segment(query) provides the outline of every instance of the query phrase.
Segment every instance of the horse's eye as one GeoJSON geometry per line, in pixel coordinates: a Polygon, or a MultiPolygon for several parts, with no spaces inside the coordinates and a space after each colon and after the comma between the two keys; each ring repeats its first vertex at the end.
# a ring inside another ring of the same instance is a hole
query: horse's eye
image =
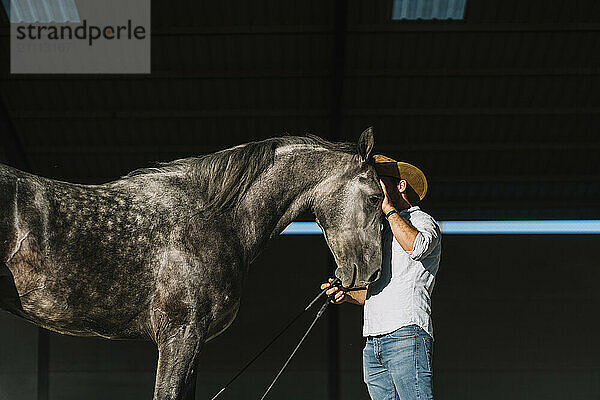
{"type": "Polygon", "coordinates": [[[378,206],[381,204],[382,200],[383,199],[379,196],[375,195],[369,197],[369,202],[374,206],[378,206]]]}

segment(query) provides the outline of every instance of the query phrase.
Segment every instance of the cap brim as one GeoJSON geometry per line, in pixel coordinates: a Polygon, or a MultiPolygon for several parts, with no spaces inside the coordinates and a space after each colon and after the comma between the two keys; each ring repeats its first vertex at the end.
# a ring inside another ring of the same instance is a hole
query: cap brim
{"type": "Polygon", "coordinates": [[[409,163],[398,161],[382,155],[375,155],[373,158],[375,162],[375,167],[379,176],[389,176],[404,180],[408,183],[409,186],[413,189],[420,200],[423,200],[427,192],[428,187],[427,180],[424,173],[417,167],[409,163]]]}

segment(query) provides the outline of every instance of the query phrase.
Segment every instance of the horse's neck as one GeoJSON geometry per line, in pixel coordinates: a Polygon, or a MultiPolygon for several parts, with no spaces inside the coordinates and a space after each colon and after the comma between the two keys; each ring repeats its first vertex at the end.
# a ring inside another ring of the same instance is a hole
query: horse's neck
{"type": "Polygon", "coordinates": [[[239,230],[241,243],[250,261],[255,258],[269,239],[279,234],[297,216],[311,207],[317,185],[325,179],[327,169],[320,166],[325,156],[322,151],[291,153],[276,156],[274,165],[256,180],[249,189],[236,213],[237,229],[239,230]]]}

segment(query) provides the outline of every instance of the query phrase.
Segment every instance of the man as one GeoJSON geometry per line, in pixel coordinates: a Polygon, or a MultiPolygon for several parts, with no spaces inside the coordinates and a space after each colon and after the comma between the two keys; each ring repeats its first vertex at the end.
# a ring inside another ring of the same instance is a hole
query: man
{"type": "MultiPolygon", "coordinates": [[[[431,316],[431,294],[439,264],[441,249],[441,232],[435,220],[416,205],[426,194],[427,182],[423,173],[417,168],[409,164],[397,161],[377,154],[374,158],[384,196],[382,211],[385,216],[382,235],[383,258],[380,278],[363,290],[345,292],[336,287],[331,287],[326,294],[335,294],[333,302],[337,304],[348,302],[364,306],[364,317],[363,334],[367,339],[363,354],[363,375],[372,400],[397,399],[405,400],[422,399],[433,399],[432,373],[433,330],[431,316]]],[[[330,287],[329,282],[320,287],[330,287]]]]}

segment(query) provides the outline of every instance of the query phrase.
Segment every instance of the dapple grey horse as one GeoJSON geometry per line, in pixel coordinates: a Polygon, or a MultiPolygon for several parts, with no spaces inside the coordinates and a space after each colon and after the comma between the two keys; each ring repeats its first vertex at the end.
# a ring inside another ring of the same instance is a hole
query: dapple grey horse
{"type": "Polygon", "coordinates": [[[136,171],[116,181],[99,185],[81,185],[43,178],[0,164],[0,307],[43,327],[60,333],[81,336],[99,336],[110,339],[144,338],[155,342],[159,352],[154,400],[193,399],[199,353],[204,343],[224,331],[236,316],[248,267],[269,240],[280,233],[296,216],[305,211],[313,212],[338,265],[335,274],[346,287],[363,287],[376,278],[381,264],[380,233],[380,206],[383,196],[372,162],[373,134],[370,128],[362,134],[357,144],[329,142],[315,136],[286,136],[248,143],[203,156],[183,159],[136,171]]]}

